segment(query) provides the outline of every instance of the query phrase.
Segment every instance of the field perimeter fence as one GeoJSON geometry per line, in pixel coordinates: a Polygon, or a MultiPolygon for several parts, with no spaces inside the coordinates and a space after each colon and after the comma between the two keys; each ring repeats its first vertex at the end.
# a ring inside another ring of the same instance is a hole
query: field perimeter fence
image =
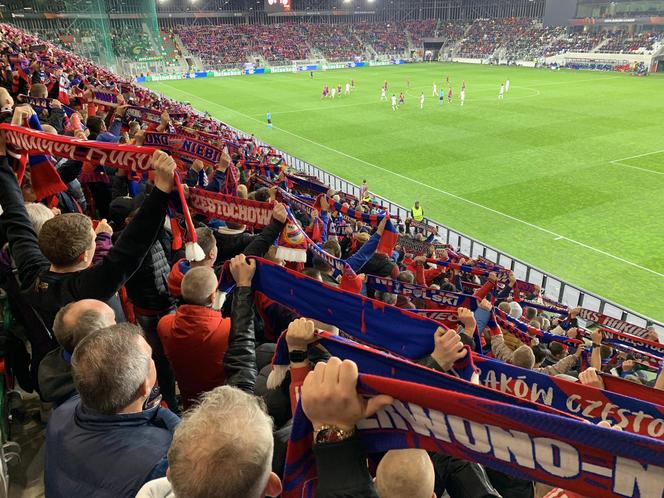
{"type": "MultiPolygon", "coordinates": [[[[506,253],[433,220],[426,218],[425,223],[438,229],[438,238],[443,242],[449,244],[465,254],[474,257],[482,256],[503,267],[511,269],[518,279],[539,285],[543,289],[546,297],[572,307],[581,307],[643,327],[650,323],[654,324],[660,335],[664,334],[664,324],[567,282],[536,267],[519,260],[506,253]]],[[[259,145],[270,146],[282,154],[288,165],[303,173],[317,178],[331,188],[359,198],[361,187],[274,147],[253,137],[259,145]]],[[[405,219],[410,215],[408,209],[372,193],[375,201],[391,215],[405,219]]],[[[246,132],[230,127],[242,137],[251,137],[246,132]]]]}

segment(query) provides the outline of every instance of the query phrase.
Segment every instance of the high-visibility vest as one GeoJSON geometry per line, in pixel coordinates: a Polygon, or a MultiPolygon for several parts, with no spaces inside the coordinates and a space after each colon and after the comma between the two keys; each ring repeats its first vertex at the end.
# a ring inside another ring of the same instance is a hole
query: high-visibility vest
{"type": "Polygon", "coordinates": [[[421,206],[417,208],[413,206],[412,209],[413,219],[418,222],[419,222],[423,221],[424,217],[423,213],[423,209],[421,206]]]}

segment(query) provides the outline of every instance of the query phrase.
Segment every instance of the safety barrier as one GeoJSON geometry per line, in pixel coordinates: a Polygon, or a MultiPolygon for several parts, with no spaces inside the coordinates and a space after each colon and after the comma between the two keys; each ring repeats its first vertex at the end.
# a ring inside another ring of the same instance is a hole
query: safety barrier
{"type": "MultiPolygon", "coordinates": [[[[664,324],[656,321],[630,309],[603,298],[593,293],[571,284],[536,267],[519,260],[508,254],[431,219],[425,219],[428,225],[437,228],[439,237],[442,241],[455,247],[461,252],[472,257],[482,256],[506,268],[510,268],[518,279],[539,285],[543,289],[546,297],[572,307],[581,307],[643,327],[652,323],[661,335],[664,334],[664,324]]],[[[289,154],[279,150],[289,165],[299,171],[317,178],[331,188],[358,197],[360,193],[360,187],[348,181],[289,154]]],[[[374,198],[380,206],[392,215],[404,219],[409,216],[410,210],[374,194],[374,198]]],[[[249,137],[245,132],[233,128],[240,136],[249,137]]],[[[253,137],[259,145],[270,145],[253,137]]]]}

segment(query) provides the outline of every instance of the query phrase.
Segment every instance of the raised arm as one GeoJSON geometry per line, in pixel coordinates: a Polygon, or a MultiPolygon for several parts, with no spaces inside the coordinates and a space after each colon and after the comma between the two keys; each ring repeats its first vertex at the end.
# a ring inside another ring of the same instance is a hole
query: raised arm
{"type": "Polygon", "coordinates": [[[356,423],[392,403],[393,399],[389,396],[381,395],[366,400],[357,393],[358,368],[354,362],[333,357],[328,360],[327,364],[321,362],[307,377],[302,387],[302,409],[313,425],[315,442],[313,448],[318,470],[318,486],[316,494],[317,498],[378,498],[366,462],[366,453],[361,442],[354,433],[356,423]]]}
{"type": "Polygon", "coordinates": [[[278,237],[282,230],[287,217],[287,213],[285,208],[282,203],[278,203],[274,206],[273,211],[272,220],[268,226],[263,229],[260,235],[254,238],[244,250],[243,253],[248,256],[256,256],[263,257],[270,247],[278,237]]]}
{"type": "Polygon", "coordinates": [[[81,272],[76,277],[69,279],[70,291],[77,299],[90,298],[106,301],[136,272],[154,242],[164,222],[168,200],[173,187],[173,173],[176,166],[174,160],[162,151],[155,151],[152,160],[152,164],[155,171],[155,187],[144,202],[139,211],[122,233],[114,246],[100,263],[81,272]]]}
{"type": "Polygon", "coordinates": [[[50,263],[43,255],[40,250],[37,237],[26,211],[21,191],[16,178],[8,162],[3,138],[0,145],[0,205],[4,211],[0,217],[0,230],[9,244],[9,248],[17,267],[22,287],[27,288],[34,282],[41,271],[50,267],[50,263]]]}
{"type": "Polygon", "coordinates": [[[224,358],[225,383],[243,390],[253,395],[257,374],[257,369],[255,349],[255,337],[253,319],[254,314],[253,305],[253,293],[251,287],[251,281],[255,272],[255,261],[246,259],[244,255],[240,255],[233,258],[230,262],[230,270],[236,282],[232,303],[231,320],[231,332],[227,351],[224,358]]]}

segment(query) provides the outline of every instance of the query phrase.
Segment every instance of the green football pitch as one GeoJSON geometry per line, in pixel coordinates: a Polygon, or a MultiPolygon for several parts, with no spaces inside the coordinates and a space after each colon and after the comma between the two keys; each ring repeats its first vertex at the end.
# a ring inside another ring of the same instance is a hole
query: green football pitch
{"type": "Polygon", "coordinates": [[[276,74],[148,83],[149,87],[179,101],[184,101],[287,152],[358,184],[365,178],[372,192],[407,207],[420,200],[427,216],[538,267],[558,277],[660,321],[664,321],[664,80],[660,77],[637,78],[621,74],[453,64],[422,64],[321,72],[276,74]],[[354,78],[356,86],[351,95],[321,100],[322,86],[344,84],[354,78]],[[384,79],[389,82],[389,96],[404,91],[407,102],[393,113],[390,103],[379,101],[384,79]],[[454,93],[452,105],[432,97],[433,82],[440,86],[448,75],[454,93]],[[502,102],[498,99],[500,83],[510,79],[510,89],[502,102]],[[458,98],[462,80],[466,82],[466,99],[463,108],[458,98]],[[266,114],[271,113],[275,128],[267,129],[266,114]],[[420,109],[419,98],[424,91],[424,109],[420,109]]]}

